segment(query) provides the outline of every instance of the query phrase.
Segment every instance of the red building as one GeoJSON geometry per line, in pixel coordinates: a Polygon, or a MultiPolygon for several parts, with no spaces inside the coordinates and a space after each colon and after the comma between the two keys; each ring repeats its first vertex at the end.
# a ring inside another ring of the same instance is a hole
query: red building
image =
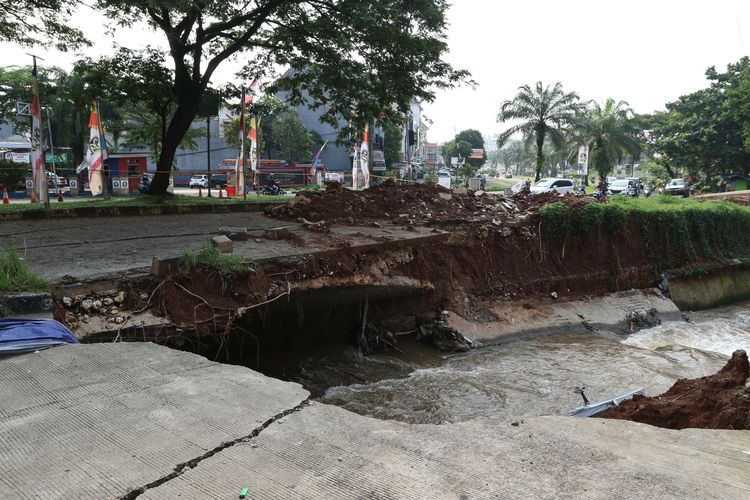
{"type": "Polygon", "coordinates": [[[108,162],[109,168],[109,178],[113,181],[116,179],[121,182],[127,178],[128,183],[128,193],[137,192],[140,178],[147,170],[148,153],[110,153],[108,162]]]}

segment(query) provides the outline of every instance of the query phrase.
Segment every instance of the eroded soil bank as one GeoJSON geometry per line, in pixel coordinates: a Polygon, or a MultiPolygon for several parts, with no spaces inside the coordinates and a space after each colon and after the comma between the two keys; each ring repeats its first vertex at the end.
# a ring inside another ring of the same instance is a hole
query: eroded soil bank
{"type": "Polygon", "coordinates": [[[667,392],[655,397],[637,396],[599,415],[600,418],[625,419],[671,429],[697,428],[743,430],[750,430],[750,387],[746,385],[750,374],[750,366],[746,352],[742,349],[734,352],[727,364],[716,374],[695,379],[679,379],[667,392]]]}

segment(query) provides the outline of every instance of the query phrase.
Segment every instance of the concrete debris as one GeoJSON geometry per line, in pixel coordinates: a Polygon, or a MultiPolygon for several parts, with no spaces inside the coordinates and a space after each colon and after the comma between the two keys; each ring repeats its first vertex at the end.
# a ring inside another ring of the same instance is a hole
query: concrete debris
{"type": "Polygon", "coordinates": [[[73,303],[73,299],[71,297],[67,297],[67,296],[62,298],[62,303],[64,307],[72,307],[73,303]]]}
{"type": "Polygon", "coordinates": [[[94,302],[90,299],[86,299],[81,302],[81,305],[80,305],[83,310],[87,312],[91,310],[94,306],[94,302]]]}
{"type": "Polygon", "coordinates": [[[116,304],[122,304],[125,300],[125,294],[123,291],[119,291],[116,295],[113,300],[116,304]]]}
{"type": "Polygon", "coordinates": [[[232,253],[233,247],[232,241],[228,237],[223,235],[213,236],[211,239],[212,244],[216,247],[220,253],[232,253]]]}
{"type": "Polygon", "coordinates": [[[114,302],[115,301],[111,298],[109,297],[102,299],[102,304],[105,306],[111,306],[114,302]]]}

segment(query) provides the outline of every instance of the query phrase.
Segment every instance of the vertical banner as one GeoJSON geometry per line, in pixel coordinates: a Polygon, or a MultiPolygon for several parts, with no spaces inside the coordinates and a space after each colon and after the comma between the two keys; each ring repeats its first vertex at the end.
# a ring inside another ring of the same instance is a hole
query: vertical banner
{"type": "Polygon", "coordinates": [[[365,125],[362,144],[361,143],[360,158],[360,163],[361,169],[363,173],[364,179],[364,185],[365,189],[369,188],[370,179],[369,166],[369,140],[368,133],[369,135],[368,125],[365,125]]]}
{"type": "Polygon", "coordinates": [[[245,193],[245,178],[244,180],[245,172],[245,117],[246,97],[244,88],[243,87],[241,98],[241,104],[239,124],[239,132],[240,148],[239,157],[236,166],[236,183],[235,181],[236,192],[235,196],[245,193]]]}
{"type": "Polygon", "coordinates": [[[583,145],[579,147],[578,159],[578,163],[582,172],[583,177],[588,175],[589,146],[587,145],[583,145]]]}
{"type": "Polygon", "coordinates": [[[103,189],[102,174],[101,170],[102,166],[102,154],[100,136],[100,129],[96,101],[91,101],[91,111],[89,123],[90,133],[90,138],[86,154],[86,159],[88,166],[89,185],[92,196],[97,196],[102,194],[103,189]]]}
{"type": "Polygon", "coordinates": [[[47,180],[45,169],[42,139],[41,116],[41,111],[38,88],[36,58],[34,57],[32,73],[32,104],[31,108],[32,114],[31,147],[31,159],[33,183],[33,189],[36,193],[38,203],[45,203],[48,197],[47,180]]]}
{"type": "Polygon", "coordinates": [[[358,179],[359,157],[358,153],[359,151],[358,145],[355,141],[353,149],[352,170],[352,186],[354,190],[358,190],[358,179]]]}
{"type": "Polygon", "coordinates": [[[323,150],[327,144],[328,140],[326,140],[316,154],[314,158],[313,165],[313,175],[316,175],[321,154],[323,150]]]}

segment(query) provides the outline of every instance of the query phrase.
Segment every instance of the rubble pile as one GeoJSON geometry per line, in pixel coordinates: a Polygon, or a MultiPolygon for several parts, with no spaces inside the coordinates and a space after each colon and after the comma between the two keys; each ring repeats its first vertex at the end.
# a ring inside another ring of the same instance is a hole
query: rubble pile
{"type": "Polygon", "coordinates": [[[597,417],[629,420],[672,429],[696,428],[750,430],[750,388],[747,384],[750,373],[750,366],[746,352],[738,349],[725,366],[716,374],[696,379],[680,379],[664,394],[654,397],[638,396],[602,413],[597,417]]]}
{"type": "Polygon", "coordinates": [[[460,192],[452,191],[437,185],[422,184],[406,185],[397,185],[391,179],[379,185],[363,191],[348,190],[336,182],[327,182],[325,191],[304,191],[287,204],[268,210],[267,214],[281,219],[315,222],[325,221],[329,223],[364,224],[379,220],[390,220],[400,225],[435,222],[446,222],[502,219],[517,211],[516,203],[513,199],[498,195],[472,191],[460,192]]]}

